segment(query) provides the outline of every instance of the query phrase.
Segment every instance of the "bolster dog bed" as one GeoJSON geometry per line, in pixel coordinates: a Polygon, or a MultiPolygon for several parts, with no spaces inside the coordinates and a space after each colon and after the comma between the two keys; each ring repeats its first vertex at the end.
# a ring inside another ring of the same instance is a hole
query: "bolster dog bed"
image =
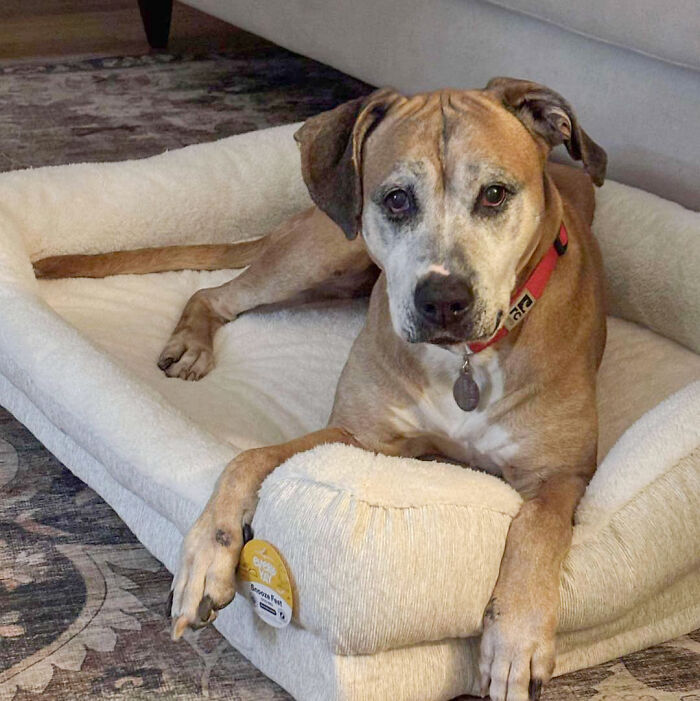
{"type": "MultiPolygon", "coordinates": [[[[155,362],[188,297],[197,289],[227,281],[235,272],[183,272],[89,280],[36,281],[30,262],[45,256],[174,244],[223,242],[255,237],[310,203],[301,179],[293,125],[183,149],[140,161],[41,168],[0,175],[0,401],[76,474],[110,503],[148,549],[173,571],[182,537],[205,503],[223,466],[242,449],[290,438],[321,427],[329,414],[337,378],[367,308],[362,301],[310,305],[293,309],[246,314],[216,334],[216,368],[198,384],[165,378],[155,362]]],[[[290,459],[265,480],[253,526],[256,536],[274,542],[290,567],[296,599],[293,623],[279,630],[265,625],[242,595],[221,613],[215,624],[236,648],[299,700],[440,700],[478,691],[477,658],[481,616],[496,578],[508,527],[522,500],[498,478],[457,466],[381,456],[347,446],[325,445],[290,459]]],[[[599,191],[594,228],[602,245],[609,282],[609,338],[599,378],[600,437],[598,470],[577,510],[573,546],[563,566],[556,674],[598,663],[693,630],[700,621],[700,215],[641,191],[610,182],[599,191]]]]}

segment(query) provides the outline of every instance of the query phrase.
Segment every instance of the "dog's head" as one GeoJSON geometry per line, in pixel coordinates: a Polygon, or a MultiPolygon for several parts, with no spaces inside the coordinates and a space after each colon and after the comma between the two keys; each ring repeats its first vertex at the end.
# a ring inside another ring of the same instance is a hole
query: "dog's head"
{"type": "Polygon", "coordinates": [[[385,271],[393,327],[400,336],[411,342],[456,343],[488,339],[496,332],[506,315],[516,278],[538,245],[538,234],[552,216],[551,195],[543,170],[550,149],[563,142],[573,158],[580,160],[596,185],[604,181],[606,153],[581,129],[569,104],[556,92],[527,81],[499,78],[491,80],[484,91],[441,91],[408,98],[386,88],[308,120],[295,135],[301,149],[303,175],[313,201],[341,227],[349,239],[361,232],[372,259],[385,271]]]}

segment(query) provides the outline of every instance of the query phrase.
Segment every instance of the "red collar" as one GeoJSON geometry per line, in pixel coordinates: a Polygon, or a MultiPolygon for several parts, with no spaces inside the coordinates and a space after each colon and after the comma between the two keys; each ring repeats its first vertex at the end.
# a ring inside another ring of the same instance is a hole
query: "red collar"
{"type": "Polygon", "coordinates": [[[559,232],[553,244],[540,261],[528,279],[516,292],[511,299],[511,307],[503,326],[491,339],[483,343],[475,342],[468,346],[473,353],[477,353],[494,344],[508,334],[511,329],[521,322],[532,309],[536,301],[541,297],[560,256],[565,254],[568,244],[568,233],[562,221],[559,232]]]}

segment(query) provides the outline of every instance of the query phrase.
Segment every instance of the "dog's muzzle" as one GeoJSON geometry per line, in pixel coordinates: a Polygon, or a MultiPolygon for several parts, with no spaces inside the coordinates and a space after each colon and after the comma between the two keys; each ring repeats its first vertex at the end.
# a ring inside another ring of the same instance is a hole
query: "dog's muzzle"
{"type": "Polygon", "coordinates": [[[472,324],[470,313],[473,307],[474,295],[471,284],[464,278],[453,275],[446,276],[430,273],[419,281],[414,291],[414,303],[420,324],[421,340],[431,342],[460,342],[468,333],[472,324]]]}

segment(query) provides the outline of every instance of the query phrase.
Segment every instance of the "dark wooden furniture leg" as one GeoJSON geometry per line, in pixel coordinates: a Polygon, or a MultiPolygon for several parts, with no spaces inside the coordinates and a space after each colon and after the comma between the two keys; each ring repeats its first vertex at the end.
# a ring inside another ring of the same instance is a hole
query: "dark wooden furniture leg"
{"type": "Polygon", "coordinates": [[[149,45],[153,48],[160,49],[166,48],[168,43],[172,12],[173,0],[138,0],[139,7],[145,31],[149,45]]]}

